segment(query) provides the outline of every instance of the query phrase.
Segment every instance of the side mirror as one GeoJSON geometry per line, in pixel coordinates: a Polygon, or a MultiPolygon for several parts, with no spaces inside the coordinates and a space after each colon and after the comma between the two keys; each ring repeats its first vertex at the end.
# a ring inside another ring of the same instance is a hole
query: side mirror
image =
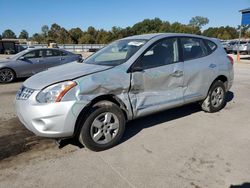
{"type": "Polygon", "coordinates": [[[128,69],[127,73],[138,72],[144,72],[144,69],[142,65],[142,57],[138,58],[140,59],[136,59],[138,60],[132,65],[133,66],[128,69]]]}
{"type": "Polygon", "coordinates": [[[144,69],[143,68],[138,66],[139,67],[134,67],[132,68],[132,72],[144,72],[144,69]]]}
{"type": "Polygon", "coordinates": [[[17,59],[24,61],[27,59],[23,56],[17,59]]]}

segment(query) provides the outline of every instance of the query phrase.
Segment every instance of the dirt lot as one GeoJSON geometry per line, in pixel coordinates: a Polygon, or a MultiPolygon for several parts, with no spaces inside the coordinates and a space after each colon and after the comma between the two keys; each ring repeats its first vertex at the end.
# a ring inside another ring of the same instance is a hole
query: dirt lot
{"type": "Polygon", "coordinates": [[[249,185],[250,179],[250,117],[249,113],[250,107],[250,60],[244,59],[241,64],[235,64],[235,84],[227,96],[227,106],[220,113],[208,114],[201,111],[198,106],[194,104],[160,113],[141,119],[136,120],[129,123],[124,138],[120,144],[114,148],[103,152],[95,153],[70,144],[61,149],[57,147],[53,140],[39,138],[23,128],[14,113],[13,102],[16,92],[23,80],[7,85],[0,85],[0,187],[96,187],[169,187],[212,188],[229,187],[233,185],[249,185]]]}

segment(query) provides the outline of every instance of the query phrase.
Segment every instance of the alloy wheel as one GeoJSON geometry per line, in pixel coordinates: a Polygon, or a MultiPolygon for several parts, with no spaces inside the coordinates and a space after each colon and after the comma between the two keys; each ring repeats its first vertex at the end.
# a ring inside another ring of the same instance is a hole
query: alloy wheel
{"type": "Polygon", "coordinates": [[[119,128],[119,121],[117,116],[113,113],[109,112],[105,112],[96,117],[93,122],[90,129],[91,133],[91,137],[95,143],[100,144],[106,144],[112,141],[116,136],[118,132],[119,128]]]}
{"type": "Polygon", "coordinates": [[[14,78],[14,74],[13,71],[12,71],[9,69],[4,69],[0,70],[0,82],[5,83],[11,82],[14,78]]]}
{"type": "Polygon", "coordinates": [[[221,87],[217,87],[217,89],[216,87],[212,93],[211,98],[211,104],[214,105],[212,106],[216,108],[218,107],[222,104],[224,99],[224,94],[225,96],[223,89],[221,87]]]}

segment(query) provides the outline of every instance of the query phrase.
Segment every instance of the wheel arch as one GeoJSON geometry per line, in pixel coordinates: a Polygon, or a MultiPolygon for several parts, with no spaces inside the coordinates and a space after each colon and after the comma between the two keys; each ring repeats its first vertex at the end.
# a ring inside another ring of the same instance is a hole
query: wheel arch
{"type": "Polygon", "coordinates": [[[107,94],[96,97],[92,100],[91,101],[91,102],[82,109],[77,118],[75,125],[74,132],[74,136],[75,136],[80,132],[80,128],[81,128],[80,122],[87,118],[86,113],[87,115],[88,109],[89,111],[91,107],[97,103],[101,101],[108,101],[113,103],[119,106],[123,113],[126,121],[129,119],[129,114],[127,106],[125,105],[123,101],[116,96],[112,94],[107,94]]]}
{"type": "Polygon", "coordinates": [[[207,96],[211,88],[216,81],[222,81],[223,82],[226,89],[227,91],[228,85],[228,80],[227,76],[223,75],[220,75],[216,77],[210,86],[207,92],[207,96]]]}
{"type": "Polygon", "coordinates": [[[13,71],[14,75],[14,79],[11,81],[13,81],[17,78],[18,78],[17,72],[12,68],[8,67],[2,67],[1,66],[0,71],[4,69],[8,69],[12,71],[13,71]]]}
{"type": "MultiPolygon", "coordinates": [[[[228,80],[227,76],[223,75],[219,75],[213,82],[212,84],[217,81],[222,81],[224,84],[226,89],[227,89],[228,81],[228,80]]],[[[210,85],[210,87],[211,87],[211,86],[210,85]]]]}
{"type": "Polygon", "coordinates": [[[17,73],[16,72],[13,68],[7,67],[1,67],[0,70],[5,69],[9,69],[13,71],[16,77],[17,77],[17,73]]]}

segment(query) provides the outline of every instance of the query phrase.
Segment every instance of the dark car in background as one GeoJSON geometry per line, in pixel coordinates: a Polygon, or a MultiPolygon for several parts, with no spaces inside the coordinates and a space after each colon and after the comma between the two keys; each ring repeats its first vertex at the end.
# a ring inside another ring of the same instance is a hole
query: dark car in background
{"type": "Polygon", "coordinates": [[[72,62],[81,60],[81,55],[72,53],[61,49],[43,48],[33,48],[31,49],[29,48],[9,58],[2,60],[0,60],[0,83],[7,83],[11,82],[17,78],[24,77],[28,77],[33,75],[39,72],[46,70],[51,67],[57,66],[72,62]]]}
{"type": "Polygon", "coordinates": [[[222,44],[223,47],[227,53],[232,53],[233,51],[233,49],[234,45],[238,42],[236,41],[223,41],[222,44]]]}

